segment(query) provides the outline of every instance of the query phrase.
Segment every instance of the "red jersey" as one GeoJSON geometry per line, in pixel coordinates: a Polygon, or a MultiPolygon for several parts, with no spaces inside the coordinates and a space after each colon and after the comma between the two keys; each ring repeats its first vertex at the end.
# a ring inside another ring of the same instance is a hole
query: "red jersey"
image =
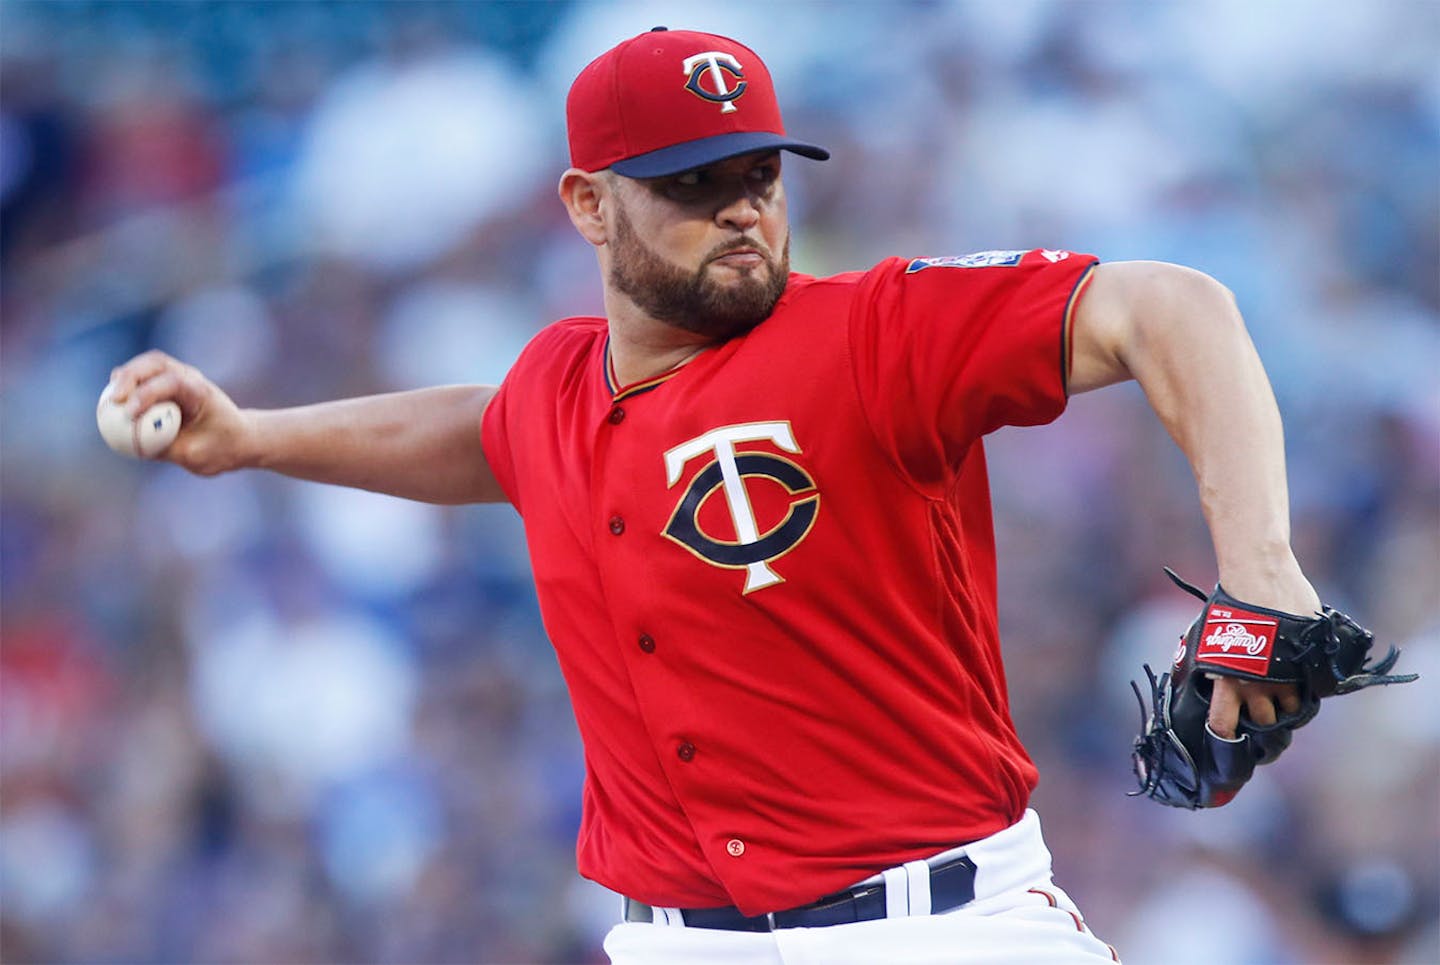
{"type": "Polygon", "coordinates": [[[770,317],[747,334],[707,350],[669,374],[619,387],[608,364],[606,320],[574,317],[548,326],[525,348],[483,417],[482,439],[489,466],[524,521],[543,619],[571,694],[588,764],[577,863],[582,874],[644,903],[672,907],[735,906],[750,915],[804,904],[878,871],[994,833],[1020,819],[1037,776],[1010,719],[997,630],[995,551],[982,436],[1003,425],[1046,423],[1064,410],[1068,316],[1094,258],[1040,250],[884,262],[869,271],[821,279],[795,274],[770,317]]]}

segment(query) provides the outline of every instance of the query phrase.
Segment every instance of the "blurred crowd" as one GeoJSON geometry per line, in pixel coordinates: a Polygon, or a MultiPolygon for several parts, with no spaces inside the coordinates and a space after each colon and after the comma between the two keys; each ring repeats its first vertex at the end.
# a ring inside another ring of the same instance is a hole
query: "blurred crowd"
{"type": "Polygon", "coordinates": [[[882,257],[1043,246],[1184,263],[1216,275],[1236,293],[1286,413],[1296,552],[1324,599],[1365,621],[1422,681],[1336,701],[1226,809],[1190,815],[1125,796],[1138,709],[1126,682],[1167,659],[1196,605],[1162,578],[1162,563],[1205,586],[1216,574],[1188,468],[1132,386],[1082,396],[1052,428],[1001,432],[991,440],[1005,643],[1016,721],[1043,775],[1037,797],[1058,873],[1097,931],[1132,963],[1436,962],[1440,954],[1440,304],[1440,7],[1430,2],[1057,2],[793,3],[40,3],[0,2],[0,434],[0,631],[0,958],[10,962],[594,962],[619,902],[573,871],[583,758],[559,673],[538,619],[519,521],[508,507],[437,508],[251,473],[201,481],[170,466],[124,462],[102,447],[90,412],[112,365],[153,346],[200,366],[243,405],[274,406],[447,382],[497,382],[526,340],[552,318],[600,311],[595,263],[553,195],[565,158],[562,98],[578,69],[613,43],[659,23],[742,38],[770,62],[791,132],[834,151],[828,164],[787,159],[796,269],[815,274],[867,267],[882,257]]]}

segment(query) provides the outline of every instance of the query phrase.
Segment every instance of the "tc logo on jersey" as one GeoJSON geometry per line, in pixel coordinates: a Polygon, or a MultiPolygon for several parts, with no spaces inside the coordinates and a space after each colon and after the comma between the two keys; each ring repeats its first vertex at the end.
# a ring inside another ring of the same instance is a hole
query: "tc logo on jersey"
{"type": "Polygon", "coordinates": [[[719,51],[707,51],[690,56],[683,61],[682,70],[687,76],[686,89],[705,100],[721,104],[721,113],[735,112],[737,108],[734,103],[746,90],[747,82],[743,80],[744,72],[739,62],[730,54],[719,51]],[[734,87],[730,87],[726,74],[738,82],[734,87]],[[709,81],[709,89],[705,86],[704,80],[709,81]]]}
{"type": "Polygon", "coordinates": [[[692,478],[664,530],[664,534],[713,566],[746,570],[744,594],[784,581],[768,564],[789,552],[807,536],[817,516],[820,496],[813,478],[795,462],[773,453],[759,451],[737,452],[737,444],[767,442],[782,450],[797,454],[801,451],[787,422],[759,422],[719,427],[664,453],[668,489],[677,486],[687,465],[702,457],[710,457],[692,478]],[[725,514],[709,499],[718,491],[723,491],[725,514]],[[735,538],[725,538],[726,516],[735,538]]]}

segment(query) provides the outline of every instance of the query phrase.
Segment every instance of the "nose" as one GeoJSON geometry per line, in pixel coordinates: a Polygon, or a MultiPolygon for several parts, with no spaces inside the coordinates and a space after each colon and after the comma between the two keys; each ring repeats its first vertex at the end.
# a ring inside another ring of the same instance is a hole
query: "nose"
{"type": "Polygon", "coordinates": [[[756,226],[760,219],[760,200],[745,190],[732,198],[716,211],[716,221],[721,227],[737,230],[743,233],[756,226]]]}

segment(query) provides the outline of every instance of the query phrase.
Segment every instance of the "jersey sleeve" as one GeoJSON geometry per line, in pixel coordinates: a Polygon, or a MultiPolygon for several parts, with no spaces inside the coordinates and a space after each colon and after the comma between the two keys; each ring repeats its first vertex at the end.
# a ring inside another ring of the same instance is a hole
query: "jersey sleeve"
{"type": "Polygon", "coordinates": [[[515,481],[514,460],[510,442],[508,418],[510,407],[510,388],[513,371],[507,376],[484,410],[479,428],[482,446],[488,466],[510,503],[523,514],[515,481]]]}
{"type": "Polygon", "coordinates": [[[570,317],[547,325],[525,345],[482,414],[479,429],[482,447],[490,470],[512,506],[524,517],[526,493],[537,492],[535,479],[544,474],[547,459],[555,455],[543,440],[571,440],[567,426],[582,425],[593,415],[586,406],[598,408],[602,416],[608,411],[609,395],[600,389],[607,328],[605,319],[596,317],[570,317]]]}
{"type": "Polygon", "coordinates": [[[857,391],[877,438],[902,469],[924,485],[942,485],[976,439],[1004,425],[1035,425],[1053,420],[1065,409],[1069,317],[1096,260],[1093,256],[1050,250],[986,252],[954,258],[889,259],[867,273],[849,319],[857,391]]]}

